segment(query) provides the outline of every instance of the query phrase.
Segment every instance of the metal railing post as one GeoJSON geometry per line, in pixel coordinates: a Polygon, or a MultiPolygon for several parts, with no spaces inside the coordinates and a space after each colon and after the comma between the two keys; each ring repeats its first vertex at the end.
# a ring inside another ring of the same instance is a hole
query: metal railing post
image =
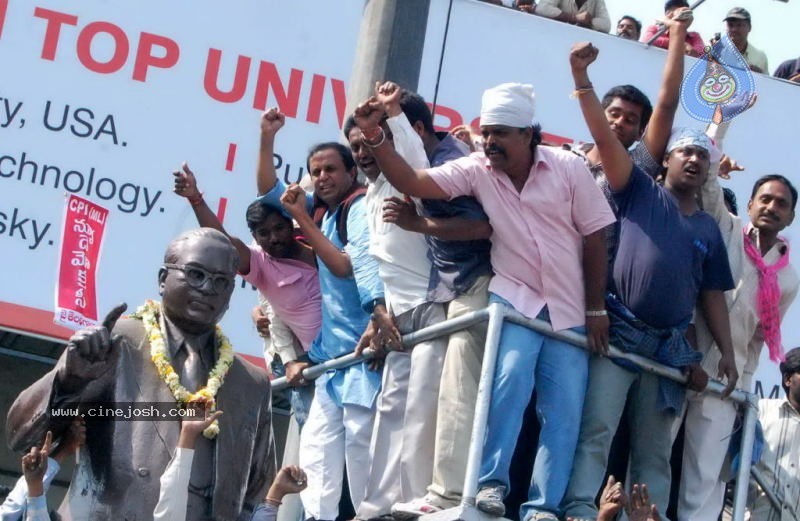
{"type": "Polygon", "coordinates": [[[763,474],[757,467],[751,467],[750,471],[751,475],[762,490],[776,511],[781,511],[783,504],[782,500],[770,487],[765,476],[763,474]]]}
{"type": "Polygon", "coordinates": [[[752,399],[748,399],[744,404],[745,409],[743,431],[740,450],[739,468],[737,473],[733,511],[733,521],[743,521],[746,507],[753,446],[755,435],[755,426],[757,419],[757,406],[752,399]]]}
{"type": "MultiPolygon", "coordinates": [[[[403,343],[408,346],[465,329],[488,319],[487,333],[476,403],[461,503],[458,507],[422,517],[426,521],[453,519],[463,519],[467,515],[471,521],[483,521],[486,516],[475,509],[475,497],[477,493],[480,466],[491,398],[491,394],[502,328],[505,320],[585,349],[587,345],[585,336],[571,331],[553,331],[550,324],[541,320],[528,318],[500,303],[492,303],[488,307],[403,335],[403,343]]],[[[754,394],[735,389],[728,398],[745,405],[740,467],[738,471],[733,516],[733,521],[743,521],[746,504],[757,413],[757,403],[754,394]]],[[[630,361],[644,371],[685,384],[688,380],[680,370],[660,364],[646,357],[622,351],[612,345],[609,349],[609,357],[630,361]]],[[[360,362],[373,356],[369,349],[360,357],[353,353],[310,367],[302,373],[309,381],[329,370],[346,367],[360,362]]],[[[718,395],[722,393],[725,387],[721,382],[711,380],[705,391],[718,395]]],[[[284,377],[273,380],[272,387],[275,392],[289,386],[284,377]]]]}
{"type": "Polygon", "coordinates": [[[489,317],[486,340],[478,389],[468,456],[462,495],[461,505],[474,506],[478,483],[480,466],[491,398],[492,388],[500,339],[506,311],[506,307],[500,303],[490,303],[488,309],[489,317]]]}

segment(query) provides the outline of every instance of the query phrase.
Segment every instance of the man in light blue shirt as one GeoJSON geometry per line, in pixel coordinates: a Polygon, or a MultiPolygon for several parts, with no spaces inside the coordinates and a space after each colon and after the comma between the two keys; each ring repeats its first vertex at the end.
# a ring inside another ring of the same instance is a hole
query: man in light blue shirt
{"type": "MultiPolygon", "coordinates": [[[[308,167],[316,192],[313,197],[295,185],[287,187],[277,177],[271,160],[275,133],[283,124],[283,115],[273,110],[271,115],[263,118],[257,183],[263,204],[282,206],[297,223],[304,237],[317,254],[323,303],[322,327],[308,354],[312,361],[319,363],[350,353],[360,341],[369,343],[379,330],[387,331],[392,323],[385,306],[383,288],[375,259],[369,255],[369,239],[363,187],[356,182],[355,164],[349,150],[338,143],[324,143],[314,146],[308,155],[308,167]]],[[[308,487],[301,495],[307,516],[319,520],[332,520],[337,517],[345,461],[352,503],[357,506],[364,496],[375,402],[380,386],[381,374],[370,369],[365,362],[330,372],[317,379],[315,397],[301,435],[300,465],[308,475],[308,487]]]]}

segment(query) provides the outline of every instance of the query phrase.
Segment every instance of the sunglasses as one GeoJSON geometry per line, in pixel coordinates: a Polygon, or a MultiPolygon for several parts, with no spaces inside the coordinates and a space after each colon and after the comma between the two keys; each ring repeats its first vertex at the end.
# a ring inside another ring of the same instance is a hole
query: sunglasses
{"type": "Polygon", "coordinates": [[[175,269],[183,272],[186,282],[192,287],[196,289],[200,289],[205,285],[208,280],[211,280],[211,287],[218,293],[224,293],[233,285],[234,279],[233,275],[214,274],[202,268],[191,265],[184,265],[165,263],[163,266],[168,269],[175,269]]]}

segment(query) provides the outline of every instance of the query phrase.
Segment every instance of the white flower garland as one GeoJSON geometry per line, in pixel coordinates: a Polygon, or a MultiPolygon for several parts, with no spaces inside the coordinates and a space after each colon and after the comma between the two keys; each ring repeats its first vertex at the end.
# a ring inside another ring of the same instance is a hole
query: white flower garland
{"type": "MultiPolygon", "coordinates": [[[[193,401],[205,401],[208,405],[207,412],[214,412],[216,408],[216,395],[223,383],[224,379],[234,360],[233,348],[229,340],[223,333],[220,326],[216,326],[215,338],[219,351],[219,357],[215,366],[209,373],[206,386],[191,394],[180,382],[180,378],[171,365],[171,361],[161,328],[159,317],[161,310],[161,304],[148,299],[131,317],[141,319],[151,347],[151,358],[155,365],[160,378],[167,384],[174,397],[179,404],[184,405],[193,401]]],[[[218,420],[216,420],[202,432],[207,439],[214,439],[219,432],[218,420]]]]}

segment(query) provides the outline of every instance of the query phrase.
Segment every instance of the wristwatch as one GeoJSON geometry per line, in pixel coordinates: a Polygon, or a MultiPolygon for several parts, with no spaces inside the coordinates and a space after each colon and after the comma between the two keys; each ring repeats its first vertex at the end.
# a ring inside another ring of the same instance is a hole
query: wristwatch
{"type": "Polygon", "coordinates": [[[377,305],[381,305],[386,306],[386,302],[384,297],[380,297],[372,300],[370,304],[370,313],[374,312],[375,308],[377,305]]]}

